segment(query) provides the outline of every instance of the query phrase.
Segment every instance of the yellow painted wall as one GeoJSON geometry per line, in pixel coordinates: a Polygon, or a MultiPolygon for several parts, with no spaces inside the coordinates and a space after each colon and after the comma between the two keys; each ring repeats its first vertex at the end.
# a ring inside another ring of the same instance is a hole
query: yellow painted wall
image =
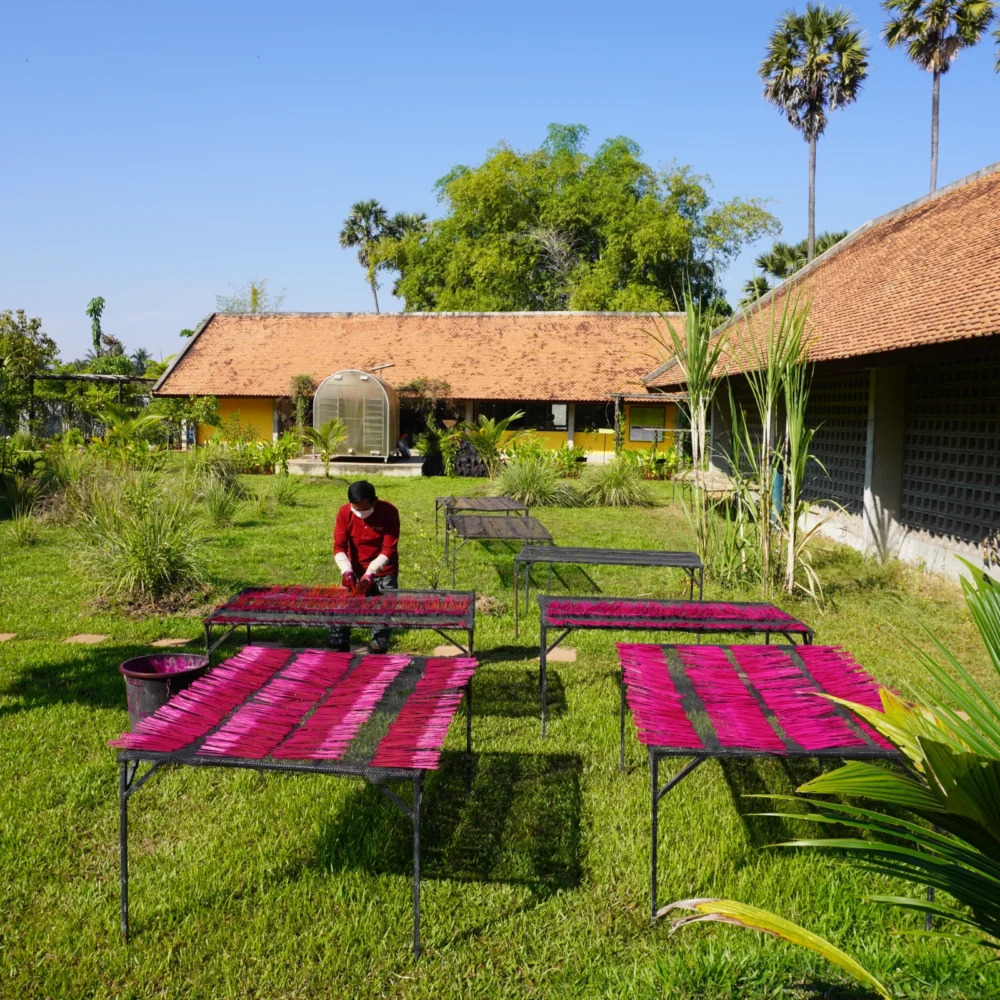
{"type": "MultiPolygon", "coordinates": [[[[274,400],[269,397],[219,397],[220,414],[224,421],[238,411],[241,424],[244,428],[251,425],[256,429],[258,440],[271,441],[273,437],[273,420],[274,400]]],[[[198,425],[198,443],[203,444],[212,437],[217,429],[209,425],[198,425]]]]}

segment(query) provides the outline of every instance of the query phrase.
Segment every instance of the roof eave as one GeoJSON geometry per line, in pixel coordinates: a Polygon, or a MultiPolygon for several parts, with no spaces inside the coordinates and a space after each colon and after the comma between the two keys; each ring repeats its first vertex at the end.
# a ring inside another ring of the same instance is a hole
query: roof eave
{"type": "Polygon", "coordinates": [[[208,325],[215,317],[218,314],[214,311],[199,324],[192,336],[170,364],[167,369],[153,387],[151,391],[155,394],[159,394],[164,384],[208,325]]]}

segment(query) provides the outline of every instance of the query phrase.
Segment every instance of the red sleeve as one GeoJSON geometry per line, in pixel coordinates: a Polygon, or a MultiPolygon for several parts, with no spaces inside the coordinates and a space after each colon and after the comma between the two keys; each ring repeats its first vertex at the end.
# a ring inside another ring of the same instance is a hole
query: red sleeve
{"type": "Polygon", "coordinates": [[[396,560],[400,530],[400,522],[398,510],[394,505],[386,503],[385,529],[382,547],[380,554],[388,557],[390,564],[394,564],[396,560]]]}
{"type": "Polygon", "coordinates": [[[333,554],[342,553],[349,555],[348,538],[350,511],[349,505],[344,505],[338,511],[335,521],[333,533],[333,554]]]}

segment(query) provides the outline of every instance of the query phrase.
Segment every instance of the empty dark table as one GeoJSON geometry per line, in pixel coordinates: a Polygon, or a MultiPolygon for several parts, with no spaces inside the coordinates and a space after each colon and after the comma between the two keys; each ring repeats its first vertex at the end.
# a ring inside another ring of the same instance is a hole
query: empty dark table
{"type": "Polygon", "coordinates": [[[475,514],[465,514],[451,517],[448,528],[454,531],[461,542],[452,548],[452,580],[455,587],[457,560],[458,553],[467,542],[475,540],[483,541],[496,540],[507,542],[514,541],[552,544],[552,537],[548,530],[533,516],[515,517],[494,517],[475,514]]]}
{"type": "MultiPolygon", "coordinates": [[[[699,601],[677,599],[667,600],[603,597],[560,597],[540,594],[540,688],[542,735],[545,736],[547,699],[547,657],[573,630],[586,629],[686,632],[701,634],[763,634],[768,645],[772,634],[783,636],[791,643],[797,634],[804,644],[812,644],[814,633],[810,627],[771,603],[756,602],[699,601]],[[549,629],[560,632],[550,645],[547,637],[549,629]]],[[[624,771],[625,741],[625,691],[622,677],[620,696],[620,769],[624,771]]]]}
{"type": "Polygon", "coordinates": [[[693,591],[697,575],[700,599],[703,595],[704,567],[697,553],[680,551],[676,552],[665,551],[551,546],[546,547],[526,545],[514,559],[515,623],[515,638],[518,634],[519,570],[522,564],[527,566],[525,604],[527,610],[530,593],[530,575],[532,565],[538,563],[550,565],[563,564],[616,565],[682,569],[689,578],[689,596],[693,598],[693,591]]]}
{"type": "Polygon", "coordinates": [[[438,534],[438,512],[444,509],[445,533],[445,560],[447,565],[449,545],[448,528],[451,514],[469,512],[487,514],[503,514],[507,516],[514,514],[527,516],[529,512],[528,505],[506,496],[490,497],[435,497],[435,539],[438,534]]]}
{"type": "Polygon", "coordinates": [[[658,805],[664,795],[706,760],[763,756],[853,760],[883,759],[901,761],[904,756],[872,727],[845,708],[817,695],[824,693],[882,711],[878,684],[843,648],[811,645],[672,646],[620,644],[618,650],[629,704],[640,742],[647,747],[650,770],[651,838],[650,901],[652,921],[657,914],[658,805]],[[663,786],[659,786],[659,760],[674,757],[693,758],[663,786]]]}

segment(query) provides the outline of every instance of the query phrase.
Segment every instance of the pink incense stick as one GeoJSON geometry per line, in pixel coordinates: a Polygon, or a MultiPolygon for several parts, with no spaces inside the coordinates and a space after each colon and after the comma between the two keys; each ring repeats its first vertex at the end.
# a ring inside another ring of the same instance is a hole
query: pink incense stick
{"type": "Polygon", "coordinates": [[[618,643],[617,647],[626,685],[626,696],[638,733],[639,741],[645,745],[698,749],[703,749],[703,744],[683,709],[680,696],[670,675],[662,647],[658,645],[618,643]]]}

